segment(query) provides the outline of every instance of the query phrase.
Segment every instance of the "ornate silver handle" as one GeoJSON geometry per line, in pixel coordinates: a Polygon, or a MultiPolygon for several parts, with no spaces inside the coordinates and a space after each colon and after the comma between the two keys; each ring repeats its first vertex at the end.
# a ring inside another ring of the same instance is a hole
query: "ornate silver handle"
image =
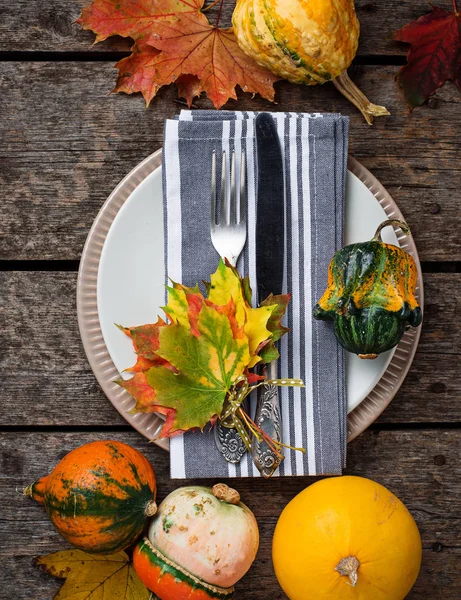
{"type": "MultiPolygon", "coordinates": [[[[241,460],[247,450],[243,441],[236,429],[223,426],[219,419],[214,428],[215,438],[215,443],[217,448],[227,462],[234,464],[238,464],[241,460]]],[[[242,408],[246,411],[248,407],[246,399],[243,403],[242,408]]]]}
{"type": "MultiPolygon", "coordinates": [[[[255,419],[256,424],[275,441],[281,442],[281,426],[278,387],[271,384],[265,384],[258,389],[258,395],[255,419]]],[[[270,478],[278,467],[282,459],[278,455],[274,453],[264,441],[260,442],[255,438],[252,439],[252,453],[253,461],[263,477],[270,478]]],[[[267,379],[277,379],[278,374],[277,361],[273,361],[263,368],[263,373],[267,379]]]]}

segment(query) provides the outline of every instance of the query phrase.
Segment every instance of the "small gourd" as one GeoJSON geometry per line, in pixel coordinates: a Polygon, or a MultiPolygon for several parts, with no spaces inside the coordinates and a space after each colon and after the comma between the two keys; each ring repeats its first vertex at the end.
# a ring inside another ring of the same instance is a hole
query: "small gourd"
{"type": "Polygon", "coordinates": [[[398,344],[408,326],[418,327],[422,321],[422,313],[415,296],[417,280],[417,269],[414,259],[403,249],[395,245],[384,243],[381,238],[381,230],[388,225],[398,225],[406,236],[410,233],[408,225],[400,220],[388,220],[380,225],[371,241],[349,245],[337,252],[332,259],[329,266],[327,288],[315,307],[313,314],[316,319],[333,321],[335,334],[338,340],[347,351],[357,354],[360,358],[373,359],[398,344]]]}
{"type": "Polygon", "coordinates": [[[31,497],[43,505],[55,527],[64,538],[76,547],[87,552],[109,554],[121,551],[135,541],[140,534],[148,518],[154,515],[158,507],[155,502],[156,490],[156,479],[152,466],[140,452],[129,446],[117,441],[107,440],[88,443],[73,450],[64,457],[49,475],[40,479],[25,489],[24,494],[31,497]]]}
{"type": "Polygon", "coordinates": [[[253,513],[241,502],[239,493],[224,484],[217,484],[212,488],[193,486],[180,488],[171,493],[161,504],[149,527],[147,536],[137,546],[133,555],[134,568],[144,584],[162,600],[189,600],[228,599],[233,596],[234,585],[249,569],[255,558],[259,543],[258,527],[253,513]]]}
{"type": "Polygon", "coordinates": [[[391,492],[381,485],[368,479],[354,476],[344,476],[318,481],[297,495],[284,509],[275,528],[272,551],[273,564],[278,581],[290,600],[404,600],[417,579],[420,568],[422,555],[422,543],[416,523],[404,504],[391,492]]]}
{"type": "Polygon", "coordinates": [[[339,91],[360,110],[370,125],[374,117],[390,114],[386,108],[372,104],[348,77],[347,70],[357,51],[360,27],[355,11],[353,0],[238,0],[233,15],[233,28],[240,47],[245,53],[277,75],[294,83],[309,85],[322,84],[331,80],[339,91]]]}

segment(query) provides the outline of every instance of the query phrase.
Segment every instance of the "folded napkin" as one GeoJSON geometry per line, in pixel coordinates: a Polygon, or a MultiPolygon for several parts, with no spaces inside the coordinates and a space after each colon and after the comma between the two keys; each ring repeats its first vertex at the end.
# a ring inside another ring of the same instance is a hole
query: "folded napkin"
{"type": "MultiPolygon", "coordinates": [[[[345,356],[328,323],[312,320],[312,309],[326,287],[329,261],[343,241],[348,118],[333,114],[271,113],[276,121],[285,164],[286,222],[285,291],[293,295],[284,323],[291,329],[281,340],[280,378],[302,378],[306,388],[280,388],[283,442],[295,447],[304,447],[307,453],[285,449],[285,458],[275,475],[306,475],[339,474],[345,465],[347,402],[345,388],[345,356]]],[[[236,152],[237,158],[244,149],[247,163],[248,189],[248,238],[238,265],[241,274],[249,274],[252,287],[256,291],[255,229],[256,143],[254,135],[255,113],[242,112],[183,111],[175,120],[166,120],[163,159],[166,271],[170,279],[193,286],[217,270],[218,255],[212,245],[209,232],[211,165],[212,152],[236,152]]],[[[260,476],[247,452],[238,466],[227,463],[216,448],[213,431],[208,427],[202,432],[189,432],[171,439],[170,449],[171,478],[216,478],[260,476]]],[[[250,401],[254,416],[256,397],[250,401]]]]}

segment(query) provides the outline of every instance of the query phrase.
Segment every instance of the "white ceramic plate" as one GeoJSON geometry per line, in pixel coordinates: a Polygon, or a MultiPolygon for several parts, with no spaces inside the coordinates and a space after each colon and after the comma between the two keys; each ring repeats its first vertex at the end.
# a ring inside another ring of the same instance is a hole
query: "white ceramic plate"
{"type": "MultiPolygon", "coordinates": [[[[116,327],[115,323],[132,326],[154,321],[164,302],[164,264],[161,156],[160,151],[147,159],[132,171],[113,192],[99,214],[90,233],[83,253],[78,286],[78,315],[83,342],[91,365],[106,394],[120,412],[142,433],[150,438],[155,436],[161,423],[157,415],[127,415],[133,404],[131,397],[112,382],[123,370],[135,363],[135,356],[130,340],[116,327]]],[[[346,223],[345,240],[347,244],[370,239],[378,225],[387,218],[402,218],[394,202],[377,180],[356,161],[350,158],[346,194],[346,223]]],[[[350,422],[354,421],[354,414],[382,380],[395,354],[393,350],[372,361],[365,361],[349,354],[347,361],[347,393],[350,422]]],[[[410,360],[406,351],[404,363],[399,366],[398,386],[393,380],[383,399],[380,391],[378,400],[374,399],[373,412],[379,414],[388,403],[400,385],[400,374],[407,371],[415,350],[419,336],[419,329],[408,333],[402,343],[411,345],[410,360]]],[[[399,242],[415,257],[419,270],[419,263],[412,237],[404,237],[399,242]]],[[[383,240],[389,243],[400,244],[391,227],[383,230],[383,240]]],[[[362,415],[353,432],[349,426],[351,438],[364,429],[362,415]]],[[[422,285],[417,292],[422,306],[422,285]]],[[[368,406],[366,421],[371,423],[368,406]]],[[[167,447],[163,440],[160,445],[167,447]]]]}

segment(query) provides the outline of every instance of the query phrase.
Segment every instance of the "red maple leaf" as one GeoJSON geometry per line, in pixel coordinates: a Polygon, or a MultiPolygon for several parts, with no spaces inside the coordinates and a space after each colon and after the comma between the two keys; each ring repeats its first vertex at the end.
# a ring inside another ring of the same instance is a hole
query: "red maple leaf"
{"type": "Polygon", "coordinates": [[[219,28],[220,11],[215,25],[211,24],[202,11],[205,0],[139,0],[135,4],[130,0],[93,0],[92,4],[83,10],[77,22],[85,29],[90,29],[96,33],[96,43],[112,35],[119,35],[133,38],[135,42],[130,56],[121,60],[117,65],[119,72],[115,91],[128,93],[141,92],[148,105],[161,86],[175,82],[180,97],[184,97],[190,107],[194,98],[205,92],[218,109],[230,98],[237,99],[235,88],[238,84],[244,91],[258,94],[271,101],[275,100],[273,85],[277,78],[250,58],[240,49],[232,29],[219,28]]]}
{"type": "Polygon", "coordinates": [[[446,11],[437,6],[433,7],[432,12],[406,25],[394,34],[394,39],[411,44],[407,57],[407,65],[402,68],[398,75],[398,80],[404,91],[405,98],[411,110],[416,106],[422,105],[446,81],[452,79],[461,90],[461,16],[457,9],[456,0],[453,0],[453,12],[446,11]]]}

